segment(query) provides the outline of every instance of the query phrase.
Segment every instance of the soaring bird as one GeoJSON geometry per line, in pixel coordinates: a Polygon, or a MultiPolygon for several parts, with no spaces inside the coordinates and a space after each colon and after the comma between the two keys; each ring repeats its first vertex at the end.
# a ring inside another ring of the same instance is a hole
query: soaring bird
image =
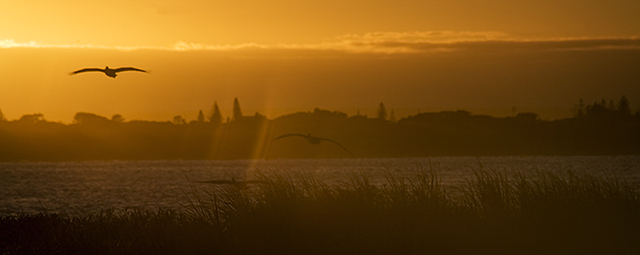
{"type": "Polygon", "coordinates": [[[95,68],[86,68],[75,71],[71,73],[70,74],[70,75],[74,75],[79,73],[95,71],[104,73],[108,76],[114,78],[116,78],[118,72],[127,71],[137,71],[141,72],[148,73],[148,71],[132,67],[122,67],[114,69],[110,69],[107,65],[105,69],[95,68]]]}
{"type": "Polygon", "coordinates": [[[355,155],[353,154],[342,145],[339,143],[335,141],[330,139],[311,136],[311,134],[306,135],[298,133],[287,133],[289,134],[284,134],[273,139],[272,142],[276,140],[288,137],[296,136],[305,138],[310,143],[315,145],[320,143],[322,141],[327,141],[335,144],[339,146],[343,149],[353,157],[355,157],[355,155]]]}

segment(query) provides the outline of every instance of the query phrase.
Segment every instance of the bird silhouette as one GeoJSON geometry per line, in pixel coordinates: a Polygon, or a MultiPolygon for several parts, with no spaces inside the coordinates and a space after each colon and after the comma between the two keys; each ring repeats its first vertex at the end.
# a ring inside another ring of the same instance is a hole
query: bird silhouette
{"type": "Polygon", "coordinates": [[[86,68],[78,70],[75,71],[70,73],[70,75],[73,75],[85,72],[91,72],[93,71],[102,72],[106,75],[113,78],[116,78],[118,72],[127,71],[137,71],[147,73],[149,72],[145,70],[132,67],[122,67],[114,69],[110,69],[107,65],[104,69],[96,68],[86,68]]]}
{"type": "Polygon", "coordinates": [[[355,155],[348,150],[344,146],[339,143],[335,141],[330,139],[311,136],[311,134],[306,135],[298,133],[287,133],[289,134],[284,134],[273,139],[272,142],[279,139],[296,136],[305,138],[308,142],[315,145],[321,143],[319,142],[325,141],[333,143],[339,146],[343,149],[353,157],[355,157],[355,155]]]}

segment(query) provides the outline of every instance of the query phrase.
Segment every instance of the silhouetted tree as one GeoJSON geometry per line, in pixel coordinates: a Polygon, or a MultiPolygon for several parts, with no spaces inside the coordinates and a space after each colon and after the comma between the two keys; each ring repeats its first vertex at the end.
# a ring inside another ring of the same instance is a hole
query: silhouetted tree
{"type": "Polygon", "coordinates": [[[219,108],[217,102],[214,102],[212,109],[208,117],[209,122],[216,124],[218,124],[222,123],[223,118],[222,116],[219,108]]]}
{"type": "Polygon", "coordinates": [[[44,118],[43,114],[39,113],[35,114],[31,114],[23,115],[18,121],[18,122],[23,123],[29,123],[34,124],[36,123],[45,121],[44,118]]]}
{"type": "Polygon", "coordinates": [[[0,111],[0,121],[6,121],[6,120],[1,110],[0,111]]]}
{"type": "Polygon", "coordinates": [[[607,109],[606,105],[606,101],[603,99],[600,103],[596,102],[595,101],[592,105],[588,105],[586,108],[586,116],[592,118],[604,118],[602,117],[610,116],[611,110],[607,109]]]}
{"type": "Polygon", "coordinates": [[[612,98],[609,102],[609,107],[607,107],[611,110],[615,110],[616,109],[615,102],[612,98]]]}
{"type": "Polygon", "coordinates": [[[182,125],[187,123],[185,119],[180,115],[176,115],[178,116],[174,116],[172,123],[176,125],[182,125]]]}
{"type": "Polygon", "coordinates": [[[109,121],[106,117],[100,116],[92,113],[78,112],[74,117],[74,123],[79,124],[85,125],[88,124],[101,124],[108,123],[109,121]]]}
{"type": "Polygon", "coordinates": [[[116,114],[112,116],[111,120],[112,122],[116,122],[120,123],[124,122],[124,118],[123,116],[119,114],[116,114]]]}
{"type": "Polygon", "coordinates": [[[629,102],[625,96],[624,97],[623,95],[618,104],[617,111],[620,114],[624,116],[629,116],[631,115],[631,111],[629,102]]]}
{"type": "Polygon", "coordinates": [[[397,122],[394,112],[394,110],[391,110],[390,114],[389,121],[394,123],[397,122]]]}
{"type": "Polygon", "coordinates": [[[202,123],[204,123],[205,119],[205,117],[202,110],[200,110],[197,117],[197,122],[202,123]]]}
{"type": "Polygon", "coordinates": [[[525,112],[523,113],[518,113],[516,116],[516,120],[524,122],[536,122],[538,118],[538,114],[529,112],[525,112]]]}
{"type": "Polygon", "coordinates": [[[233,120],[235,121],[241,119],[243,115],[242,114],[241,107],[240,109],[240,104],[237,97],[234,99],[233,112],[233,120]]]}
{"type": "Polygon", "coordinates": [[[383,103],[381,102],[379,105],[377,112],[377,118],[381,120],[386,120],[387,116],[387,112],[385,107],[383,103]]]}
{"type": "Polygon", "coordinates": [[[319,120],[324,120],[322,121],[331,120],[345,120],[347,119],[347,115],[348,114],[337,111],[333,111],[333,112],[327,110],[323,110],[318,108],[315,108],[312,114],[315,117],[319,120]]]}
{"type": "Polygon", "coordinates": [[[585,105],[583,100],[582,97],[579,101],[579,105],[578,103],[577,108],[576,116],[574,117],[581,118],[585,116],[584,108],[585,110],[585,105]]]}

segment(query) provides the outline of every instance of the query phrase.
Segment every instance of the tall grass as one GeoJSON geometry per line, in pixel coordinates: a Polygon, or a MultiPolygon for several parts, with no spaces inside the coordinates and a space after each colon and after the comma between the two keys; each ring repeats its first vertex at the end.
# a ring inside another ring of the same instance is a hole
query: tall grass
{"type": "Polygon", "coordinates": [[[444,187],[435,171],[425,170],[411,176],[404,176],[389,170],[384,184],[373,184],[366,172],[352,172],[349,179],[339,184],[329,185],[308,174],[291,175],[285,172],[258,173],[257,178],[263,182],[242,190],[234,186],[212,187],[208,195],[196,192],[197,187],[186,193],[184,211],[106,211],[96,215],[66,216],[46,214],[4,218],[0,221],[2,254],[640,254],[640,201],[638,191],[624,181],[575,173],[557,174],[549,172],[525,173],[508,173],[491,170],[479,170],[463,185],[453,190],[444,187]]]}

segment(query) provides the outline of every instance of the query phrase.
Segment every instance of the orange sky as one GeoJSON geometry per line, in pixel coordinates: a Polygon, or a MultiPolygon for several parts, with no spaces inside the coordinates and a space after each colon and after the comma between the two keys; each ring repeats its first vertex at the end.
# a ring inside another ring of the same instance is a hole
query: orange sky
{"type": "Polygon", "coordinates": [[[474,1],[462,0],[440,1],[315,1],[186,1],[116,0],[108,2],[23,0],[6,2],[0,10],[0,89],[0,109],[8,119],[15,119],[24,114],[43,113],[47,120],[69,123],[77,111],[91,112],[105,116],[121,114],[127,119],[169,120],[177,114],[193,120],[199,110],[208,111],[216,100],[227,117],[234,97],[238,97],[246,115],[261,112],[271,117],[302,110],[309,111],[316,107],[355,114],[356,109],[372,116],[380,101],[401,116],[422,111],[466,109],[476,113],[504,115],[525,111],[535,111],[545,118],[568,117],[580,97],[590,102],[627,96],[636,110],[640,105],[640,14],[640,0],[589,1],[474,1]],[[116,80],[95,72],[69,77],[68,72],[85,67],[106,67],[133,66],[152,70],[151,74],[121,73],[116,80]]]}

